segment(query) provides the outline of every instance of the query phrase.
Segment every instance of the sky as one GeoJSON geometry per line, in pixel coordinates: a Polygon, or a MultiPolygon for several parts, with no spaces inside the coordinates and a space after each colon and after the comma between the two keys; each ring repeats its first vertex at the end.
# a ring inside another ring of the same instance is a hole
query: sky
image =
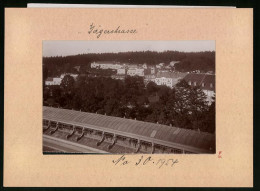
{"type": "Polygon", "coordinates": [[[177,51],[189,52],[210,51],[215,51],[215,41],[211,41],[205,40],[201,41],[197,40],[198,41],[43,41],[43,57],[58,56],[64,56],[81,54],[94,53],[113,53],[133,51],[148,51],[146,50],[162,52],[168,50],[177,51]]]}

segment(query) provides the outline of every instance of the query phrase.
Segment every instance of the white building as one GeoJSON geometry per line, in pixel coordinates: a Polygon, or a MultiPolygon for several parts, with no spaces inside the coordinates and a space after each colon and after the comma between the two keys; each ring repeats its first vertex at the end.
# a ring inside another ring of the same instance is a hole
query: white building
{"type": "Polygon", "coordinates": [[[117,74],[120,75],[125,75],[126,73],[126,69],[124,68],[121,68],[117,69],[117,74]]]}
{"type": "Polygon", "coordinates": [[[122,65],[118,64],[113,64],[109,67],[111,67],[111,69],[115,69],[116,70],[122,68],[122,65]]]}
{"type": "Polygon", "coordinates": [[[129,68],[127,71],[127,75],[134,76],[144,76],[144,69],[142,68],[129,68]]]}
{"type": "Polygon", "coordinates": [[[168,78],[162,77],[161,78],[157,78],[153,81],[158,85],[165,85],[171,88],[173,87],[173,82],[172,78],[168,78]]]}
{"type": "Polygon", "coordinates": [[[60,78],[62,79],[67,75],[69,75],[74,78],[75,81],[78,76],[78,74],[64,73],[65,74],[61,74],[60,78]]]}
{"type": "Polygon", "coordinates": [[[180,79],[184,78],[187,74],[188,73],[180,73],[164,72],[158,72],[156,76],[154,75],[149,75],[145,76],[145,82],[148,83],[150,82],[148,81],[152,81],[154,82],[158,85],[166,85],[168,87],[172,88],[178,83],[180,79]]]}
{"type": "Polygon", "coordinates": [[[45,81],[45,85],[53,85],[53,78],[48,77],[45,81]]]}
{"type": "Polygon", "coordinates": [[[181,62],[179,61],[171,61],[169,65],[173,67],[176,65],[174,64],[181,62]]]}
{"type": "Polygon", "coordinates": [[[62,73],[60,77],[48,77],[45,82],[45,85],[60,85],[62,81],[63,78],[67,75],[69,75],[73,77],[75,81],[78,76],[78,74],[74,74],[64,73],[63,75],[62,73]]]}
{"type": "Polygon", "coordinates": [[[151,68],[151,74],[155,74],[156,72],[155,71],[155,67],[151,67],[150,70],[151,68]]]}
{"type": "Polygon", "coordinates": [[[100,66],[100,64],[96,62],[92,62],[91,64],[91,68],[99,68],[100,66]]]}
{"type": "Polygon", "coordinates": [[[142,68],[136,68],[136,75],[139,76],[144,76],[144,69],[142,68]]]}
{"type": "Polygon", "coordinates": [[[127,65],[128,69],[133,69],[138,68],[138,65],[134,64],[129,64],[127,65]]]}
{"type": "Polygon", "coordinates": [[[136,69],[135,68],[131,68],[127,70],[127,75],[134,76],[136,75],[136,69]]]}
{"type": "Polygon", "coordinates": [[[141,66],[145,69],[147,69],[147,64],[145,63],[141,66]]]}
{"type": "Polygon", "coordinates": [[[56,78],[58,77],[52,78],[50,78],[50,77],[46,79],[45,84],[46,85],[60,85],[62,80],[61,78],[56,78]]]}
{"type": "Polygon", "coordinates": [[[144,82],[146,85],[150,82],[152,81],[155,82],[155,80],[156,76],[152,74],[150,75],[145,75],[144,78],[144,82]]]}
{"type": "Polygon", "coordinates": [[[102,69],[111,69],[116,70],[122,67],[122,65],[118,63],[114,62],[104,61],[102,62],[92,62],[91,64],[91,68],[102,69]]]}

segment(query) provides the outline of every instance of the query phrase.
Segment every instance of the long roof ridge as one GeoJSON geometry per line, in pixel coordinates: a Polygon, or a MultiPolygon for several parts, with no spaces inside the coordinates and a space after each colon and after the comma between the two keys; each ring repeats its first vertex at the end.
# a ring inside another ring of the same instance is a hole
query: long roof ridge
{"type": "Polygon", "coordinates": [[[49,107],[43,106],[43,119],[58,121],[62,122],[76,125],[91,126],[97,127],[99,129],[103,129],[104,131],[122,133],[122,135],[127,134],[133,136],[142,137],[146,140],[150,140],[151,138],[150,136],[153,130],[157,131],[156,135],[152,138],[160,142],[167,144],[177,144],[186,145],[183,147],[191,147],[195,149],[204,150],[203,153],[210,148],[214,144],[215,140],[214,134],[211,134],[202,132],[198,132],[194,130],[185,130],[181,128],[178,128],[180,132],[174,134],[169,135],[170,129],[177,129],[177,127],[171,127],[166,125],[158,124],[130,119],[126,119],[118,117],[108,116],[92,113],[83,112],[72,110],[56,108],[49,107]],[[192,143],[184,137],[188,136],[186,135],[192,136],[195,140],[200,139],[200,137],[207,136],[207,137],[201,146],[192,143]],[[111,121],[115,121],[112,124],[111,121]]]}

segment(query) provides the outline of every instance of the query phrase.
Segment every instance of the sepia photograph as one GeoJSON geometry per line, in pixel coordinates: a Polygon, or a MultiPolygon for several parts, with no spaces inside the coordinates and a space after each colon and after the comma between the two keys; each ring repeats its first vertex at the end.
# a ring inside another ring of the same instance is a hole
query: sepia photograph
{"type": "Polygon", "coordinates": [[[42,76],[43,95],[42,99],[43,109],[42,149],[44,154],[63,154],[68,153],[105,154],[216,154],[216,115],[215,104],[216,100],[215,67],[215,41],[209,40],[195,40],[193,41],[43,41],[42,76]]]}

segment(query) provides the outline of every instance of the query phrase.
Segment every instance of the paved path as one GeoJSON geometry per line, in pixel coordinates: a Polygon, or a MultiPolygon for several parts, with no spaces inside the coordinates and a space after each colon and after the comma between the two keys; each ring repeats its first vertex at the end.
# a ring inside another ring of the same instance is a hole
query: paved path
{"type": "Polygon", "coordinates": [[[73,153],[108,153],[104,151],[103,151],[83,145],[65,140],[54,137],[49,136],[47,135],[43,135],[43,146],[60,152],[73,153]]]}

